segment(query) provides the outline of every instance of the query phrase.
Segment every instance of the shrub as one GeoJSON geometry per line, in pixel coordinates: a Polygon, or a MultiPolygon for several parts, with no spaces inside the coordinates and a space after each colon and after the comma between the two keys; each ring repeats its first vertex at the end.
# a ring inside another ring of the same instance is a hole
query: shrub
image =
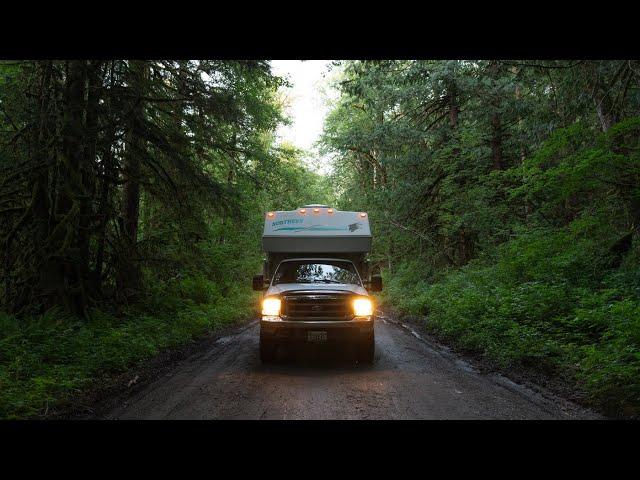
{"type": "Polygon", "coordinates": [[[105,374],[123,372],[139,362],[156,354],[162,349],[183,344],[203,334],[247,317],[254,311],[255,296],[248,286],[234,286],[224,298],[211,282],[201,277],[184,279],[175,287],[157,286],[149,295],[145,304],[134,306],[117,316],[97,309],[91,311],[89,321],[78,320],[57,309],[52,310],[41,316],[20,319],[0,312],[0,418],[21,418],[41,415],[47,410],[61,405],[95,383],[105,374]]]}
{"type": "Polygon", "coordinates": [[[416,277],[416,265],[399,266],[393,275],[388,275],[384,300],[408,313],[425,315],[426,328],[446,338],[459,347],[482,354],[502,368],[521,366],[559,375],[571,379],[576,387],[587,393],[587,401],[611,414],[638,414],[640,405],[640,275],[637,267],[638,249],[628,254],[620,269],[611,269],[606,238],[612,234],[584,235],[596,222],[591,218],[580,218],[565,228],[526,234],[503,245],[485,259],[449,273],[433,284],[416,277]]]}

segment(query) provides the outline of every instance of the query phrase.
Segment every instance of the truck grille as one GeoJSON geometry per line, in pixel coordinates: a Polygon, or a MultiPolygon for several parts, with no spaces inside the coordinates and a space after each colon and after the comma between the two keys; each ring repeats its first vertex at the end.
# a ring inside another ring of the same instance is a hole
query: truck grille
{"type": "Polygon", "coordinates": [[[295,320],[349,320],[353,317],[350,306],[350,295],[342,295],[314,294],[312,295],[291,295],[283,296],[282,301],[282,316],[295,320]]]}

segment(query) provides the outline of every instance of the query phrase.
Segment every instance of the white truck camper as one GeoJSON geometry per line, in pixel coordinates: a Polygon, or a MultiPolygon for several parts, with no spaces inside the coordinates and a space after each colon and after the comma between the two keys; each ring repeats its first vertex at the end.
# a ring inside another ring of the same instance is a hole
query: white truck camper
{"type": "Polygon", "coordinates": [[[265,256],[263,274],[253,277],[253,289],[263,291],[260,331],[260,349],[262,362],[274,360],[279,345],[291,342],[307,344],[316,343],[350,343],[355,345],[358,360],[363,363],[373,363],[375,350],[374,325],[374,302],[367,291],[381,291],[381,277],[371,275],[366,257],[371,248],[371,233],[367,212],[340,211],[326,205],[311,204],[291,211],[271,211],[266,213],[262,243],[265,256]]]}

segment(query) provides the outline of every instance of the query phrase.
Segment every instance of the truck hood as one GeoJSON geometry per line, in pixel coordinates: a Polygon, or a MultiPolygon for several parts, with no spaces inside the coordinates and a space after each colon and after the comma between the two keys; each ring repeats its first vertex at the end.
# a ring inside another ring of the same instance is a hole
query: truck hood
{"type": "Polygon", "coordinates": [[[326,291],[351,293],[361,295],[368,296],[367,290],[358,285],[352,284],[320,284],[298,283],[286,283],[270,286],[267,290],[265,295],[278,295],[290,292],[303,290],[306,291],[326,291]]]}

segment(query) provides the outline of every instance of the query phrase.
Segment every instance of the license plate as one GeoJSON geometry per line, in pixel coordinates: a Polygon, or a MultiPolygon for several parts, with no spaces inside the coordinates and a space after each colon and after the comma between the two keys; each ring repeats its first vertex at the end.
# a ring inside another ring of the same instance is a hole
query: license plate
{"type": "Polygon", "coordinates": [[[327,332],[325,331],[308,331],[307,334],[307,341],[310,342],[326,342],[327,340],[327,332]]]}

